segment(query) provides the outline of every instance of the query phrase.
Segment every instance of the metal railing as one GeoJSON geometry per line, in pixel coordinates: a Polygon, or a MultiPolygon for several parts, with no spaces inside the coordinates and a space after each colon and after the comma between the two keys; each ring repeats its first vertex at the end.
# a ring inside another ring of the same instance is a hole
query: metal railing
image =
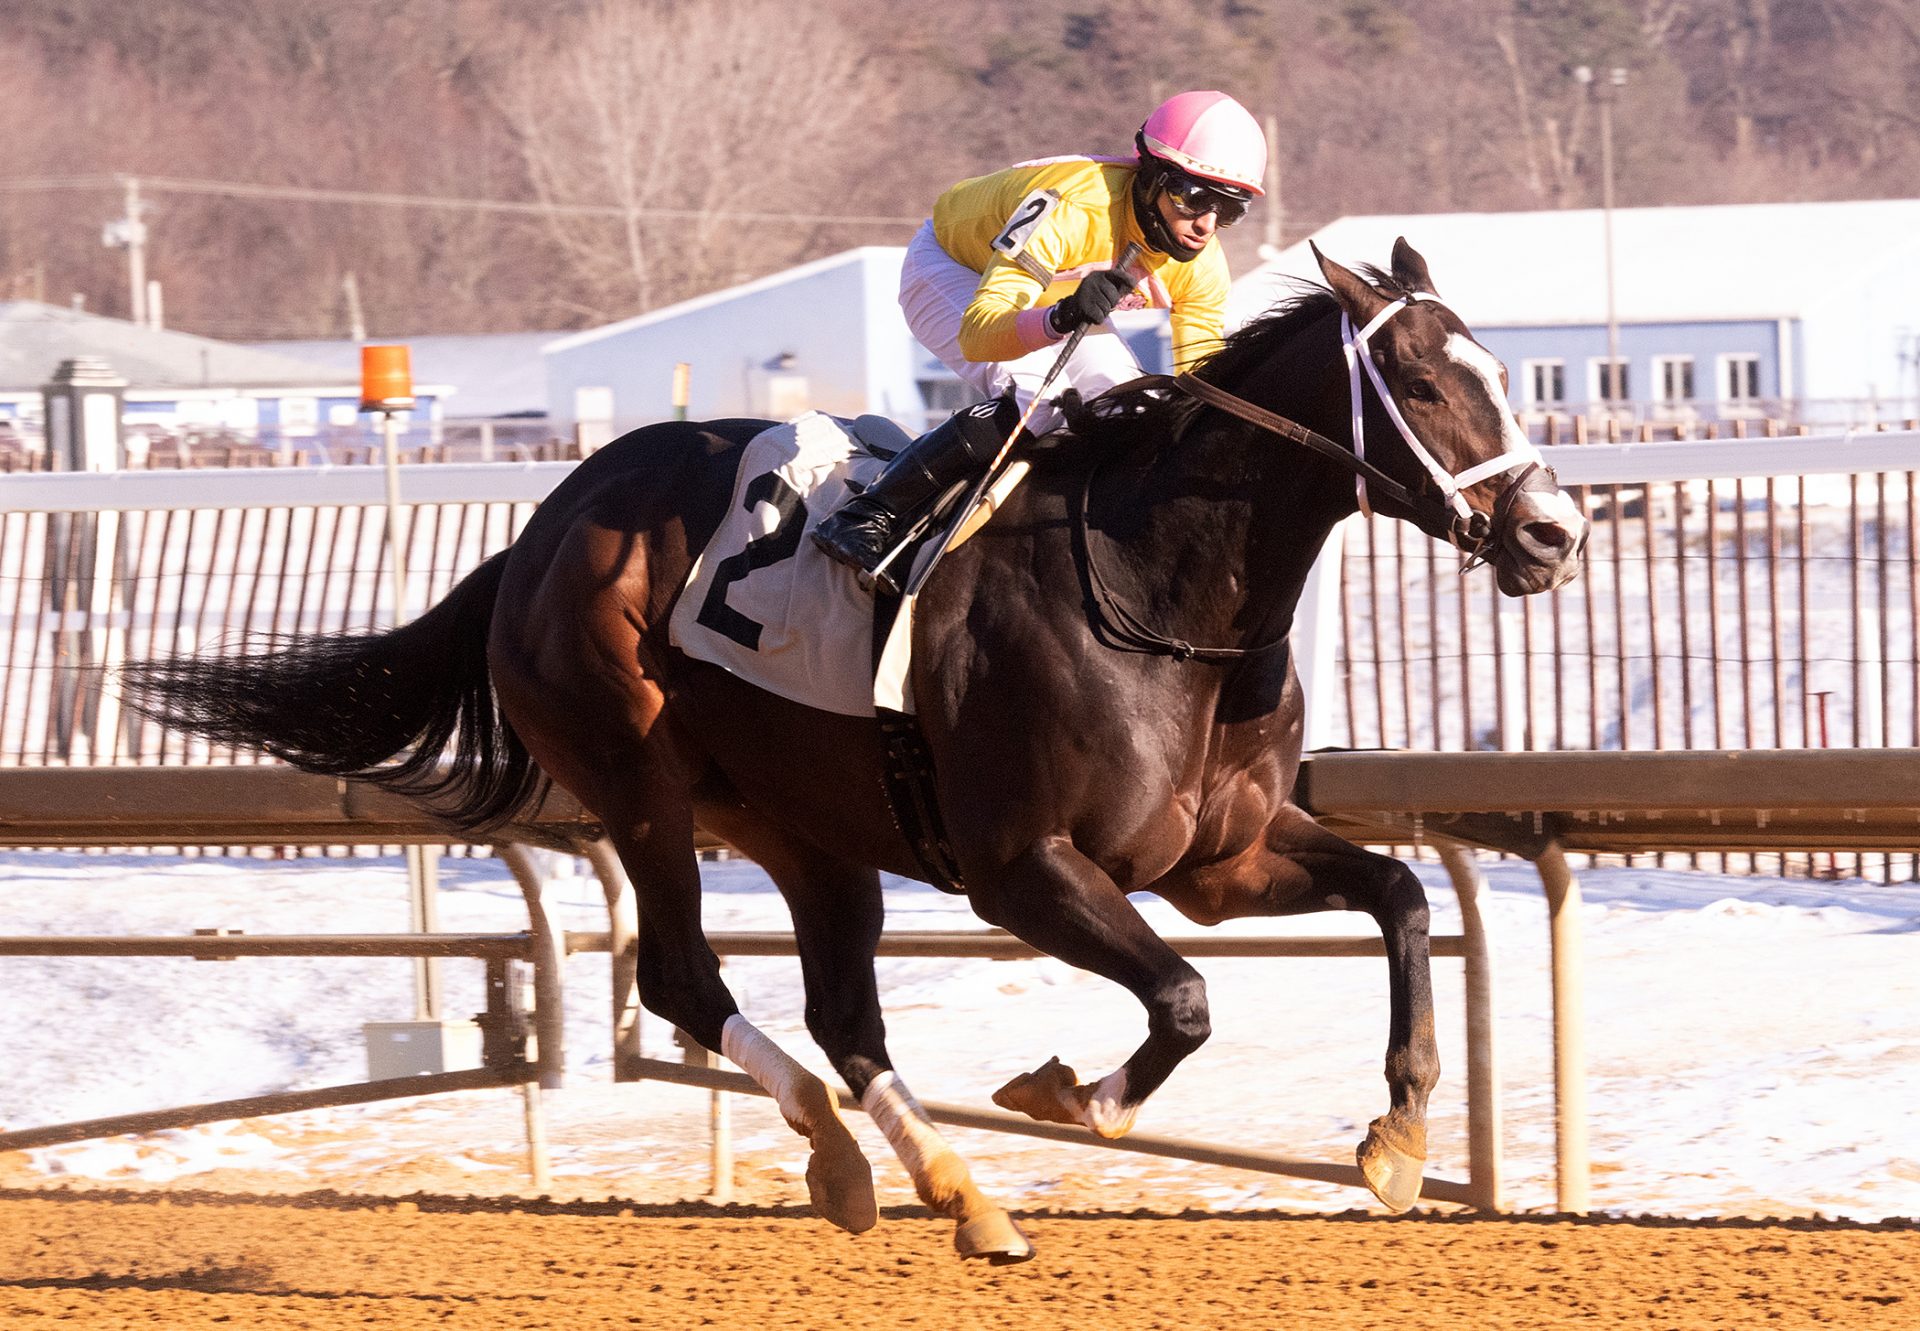
{"type": "MultiPolygon", "coordinates": [[[[125,467],[135,470],[325,465],[379,465],[383,446],[379,425],[369,416],[349,423],[306,426],[127,425],[123,431],[125,467]]],[[[415,463],[576,460],[583,454],[578,439],[561,437],[545,419],[409,420],[397,430],[397,445],[407,461],[415,463]]],[[[50,470],[40,422],[0,418],[0,474],[50,470]]]]}
{"type": "MultiPolygon", "coordinates": [[[[523,841],[500,847],[530,911],[530,930],[512,934],[85,936],[0,937],[0,956],[257,958],[295,956],[476,957],[489,966],[486,1067],[474,1072],[327,1087],[0,1132],[0,1151],[305,1109],[496,1085],[520,1085],[526,1099],[529,1169],[543,1188],[547,1165],[538,1089],[561,1087],[565,1065],[564,959],[581,951],[611,954],[613,1067],[616,1081],[653,1079],[705,1086],[715,1094],[714,1196],[729,1195],[731,1171],[720,1092],[763,1093],[747,1079],[717,1070],[703,1050],[694,1068],[642,1057],[637,980],[637,909],[633,887],[604,843],[583,843],[610,908],[606,931],[561,931],[544,905],[541,876],[523,841]],[[524,1014],[509,997],[508,960],[532,964],[535,1000],[524,1014]],[[524,1035],[535,1035],[531,1063],[524,1035]]],[[[6,773],[0,784],[0,836],[11,844],[112,845],[124,840],[186,842],[215,837],[267,843],[336,835],[345,821],[380,824],[369,836],[443,839],[453,835],[390,794],[303,773],[50,768],[6,773]]],[[[1447,861],[1461,909],[1461,932],[1431,939],[1433,956],[1460,958],[1464,965],[1468,1182],[1429,1178],[1426,1197],[1495,1209],[1501,1205],[1500,1106],[1493,1043],[1491,964],[1480,909],[1486,884],[1466,850],[1455,847],[1447,861]]],[[[1081,1130],[1038,1124],[1020,1116],[951,1105],[926,1105],[938,1122],[1357,1186],[1363,1181],[1355,1166],[1166,1137],[1135,1136],[1112,1144],[1081,1130]]],[[[1253,937],[1222,935],[1167,939],[1184,956],[1234,958],[1382,957],[1380,937],[1253,937]]],[[[985,959],[1032,958],[1038,951],[999,930],[889,932],[880,939],[877,955],[985,959]]],[[[708,943],[722,956],[798,956],[791,933],[710,933],[708,943]]],[[[583,835],[574,805],[565,801],[519,833],[570,842],[583,835]]]]}

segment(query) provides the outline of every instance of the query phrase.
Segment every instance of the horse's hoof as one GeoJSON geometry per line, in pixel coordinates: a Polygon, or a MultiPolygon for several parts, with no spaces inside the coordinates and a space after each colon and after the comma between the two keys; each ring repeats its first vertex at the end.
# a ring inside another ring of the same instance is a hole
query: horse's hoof
{"type": "Polygon", "coordinates": [[[967,1259],[985,1258],[991,1265],[1012,1265],[1029,1260],[1036,1254],[1033,1246],[1018,1226],[1005,1211],[996,1208],[959,1223],[955,1236],[955,1246],[961,1257],[967,1259]]]}
{"type": "Polygon", "coordinates": [[[851,1233],[862,1233],[874,1227],[878,1217],[871,1167],[850,1131],[836,1118],[815,1136],[806,1172],[811,1203],[816,1213],[836,1226],[851,1233]]]}
{"type": "Polygon", "coordinates": [[[1387,1144],[1376,1127],[1372,1128],[1356,1152],[1357,1161],[1368,1187],[1388,1210],[1397,1214],[1410,1209],[1419,1199],[1424,1173],[1424,1159],[1387,1144]]]}
{"type": "Polygon", "coordinates": [[[1083,1126],[1083,1112],[1074,1097],[1077,1086],[1075,1071],[1054,1057],[1035,1072],[1019,1074],[992,1095],[993,1102],[1005,1109],[1024,1114],[1037,1121],[1083,1126]]]}

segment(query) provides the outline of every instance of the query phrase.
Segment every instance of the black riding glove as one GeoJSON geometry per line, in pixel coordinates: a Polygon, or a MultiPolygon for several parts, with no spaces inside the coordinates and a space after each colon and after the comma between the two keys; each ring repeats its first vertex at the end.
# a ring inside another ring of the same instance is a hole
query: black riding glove
{"type": "Polygon", "coordinates": [[[1083,278],[1072,292],[1052,308],[1049,315],[1049,325],[1056,334],[1065,336],[1080,328],[1104,322],[1122,299],[1134,289],[1137,280],[1124,270],[1110,269],[1093,272],[1083,278]]]}

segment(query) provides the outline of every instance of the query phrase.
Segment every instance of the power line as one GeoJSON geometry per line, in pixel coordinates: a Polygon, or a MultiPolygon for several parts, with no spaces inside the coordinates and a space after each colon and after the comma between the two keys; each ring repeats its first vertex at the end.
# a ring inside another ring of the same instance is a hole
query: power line
{"type": "MultiPolygon", "coordinates": [[[[626,208],[616,205],[570,204],[270,185],[257,183],[136,175],[141,189],[161,193],[407,208],[432,208],[527,215],[769,222],[805,225],[842,225],[918,227],[923,217],[817,214],[811,213],[655,208],[626,208]]],[[[0,193],[19,193],[74,189],[122,189],[128,174],[0,179],[0,193]]]]}

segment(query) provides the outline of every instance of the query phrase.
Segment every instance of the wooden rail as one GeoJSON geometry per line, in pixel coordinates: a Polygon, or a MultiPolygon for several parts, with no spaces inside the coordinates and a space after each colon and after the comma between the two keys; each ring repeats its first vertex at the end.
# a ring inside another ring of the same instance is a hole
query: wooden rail
{"type": "Polygon", "coordinates": [[[1352,752],[1316,754],[1306,763],[1297,793],[1301,803],[1335,830],[1357,840],[1401,845],[1434,836],[1537,858],[1549,844],[1574,854],[1704,850],[1745,851],[1913,850],[1920,845],[1920,748],[1854,750],[1741,750],[1645,752],[1459,753],[1352,752]]]}
{"type": "Polygon", "coordinates": [[[599,838],[598,828],[569,796],[556,790],[533,816],[487,834],[466,833],[430,815],[408,800],[373,786],[271,765],[183,767],[0,767],[0,848],[174,845],[368,845],[514,843],[573,850],[599,838]]]}
{"type": "MultiPolygon", "coordinates": [[[[1496,1204],[1499,1190],[1497,1096],[1492,1073],[1484,940],[1478,932],[1478,874],[1460,848],[1482,847],[1523,855],[1537,864],[1548,903],[1552,962],[1560,1208],[1578,1213],[1588,1208],[1578,882],[1566,864],[1568,852],[1912,850],[1920,844],[1920,749],[1549,753],[1320,753],[1305,762],[1298,794],[1301,803],[1342,835],[1370,844],[1434,843],[1442,848],[1469,920],[1462,937],[1434,939],[1434,954],[1464,956],[1479,1003],[1469,1003],[1470,1048],[1484,1048],[1468,1072],[1473,1158],[1469,1188],[1482,1205],[1496,1204]]],[[[323,844],[405,844],[472,840],[398,797],[361,785],[268,765],[218,768],[0,768],[0,846],[323,844]]],[[[546,845],[606,858],[592,821],[557,791],[534,816],[488,837],[507,845],[546,845]]],[[[1241,955],[1249,945],[1273,955],[1378,956],[1375,939],[1239,939],[1196,937],[1176,940],[1186,955],[1241,955]]],[[[977,932],[923,937],[891,935],[881,949],[887,955],[1030,956],[1033,950],[1005,935],[977,932]]],[[[632,920],[608,934],[562,934],[539,917],[531,937],[535,951],[552,958],[586,949],[628,950],[632,920]]],[[[773,934],[716,935],[715,948],[734,955],[791,955],[791,937],[773,934]]],[[[205,938],[169,942],[186,954],[217,955],[271,951],[275,943],[205,938]]],[[[630,1043],[625,1072],[636,1076],[651,1067],[630,1043]]],[[[487,949],[491,943],[473,938],[449,947],[449,955],[487,949]]],[[[87,939],[73,944],[110,951],[113,941],[87,939]]],[[[629,994],[626,1030],[637,1038],[629,994]]],[[[527,877],[524,857],[514,861],[516,877],[527,877]]],[[[344,939],[337,950],[376,944],[344,939]]]]}
{"type": "MultiPolygon", "coordinates": [[[[615,1070],[620,1079],[664,1078],[733,1092],[753,1088],[746,1079],[704,1068],[683,1068],[640,1057],[633,965],[635,925],[631,890],[579,805],[557,790],[533,817],[476,838],[377,788],[271,765],[183,768],[149,767],[0,768],[0,847],[337,844],[376,845],[485,841],[498,845],[525,893],[534,927],[523,935],[397,935],[0,938],[0,954],[230,957],[291,955],[518,956],[534,962],[539,1062],[519,1069],[529,1100],[529,1138],[537,1177],[544,1174],[543,1130],[536,1127],[537,1086],[557,1087],[564,1054],[560,962],[575,951],[608,951],[614,955],[615,1070]],[[548,921],[524,846],[530,842],[592,856],[604,884],[615,927],[607,932],[562,932],[548,921]]],[[[1483,884],[1470,866],[1454,862],[1465,925],[1462,935],[1433,938],[1433,955],[1463,959],[1467,973],[1469,1181],[1428,1178],[1424,1196],[1496,1210],[1502,1205],[1498,1087],[1493,1075],[1490,959],[1476,904],[1483,884]]],[[[1113,1145],[1078,1130],[1035,1124],[1013,1116],[942,1105],[935,1111],[939,1121],[1345,1184],[1361,1184],[1355,1167],[1173,1139],[1139,1138],[1113,1145]]],[[[408,1093],[376,1084],[123,1116],[89,1123],[54,1125],[0,1137],[0,1146],[40,1145],[235,1116],[373,1099],[408,1093]]],[[[1385,949],[1379,937],[1250,939],[1216,935],[1169,938],[1180,954],[1195,957],[1380,957],[1385,949]]],[[[881,938],[880,955],[1000,959],[1036,957],[1039,951],[997,930],[894,933],[881,938]]],[[[790,933],[712,933],[708,941],[720,955],[793,956],[798,948],[790,933]]],[[[408,1082],[422,1093],[463,1087],[465,1082],[416,1078],[408,1082]]]]}
{"type": "Polygon", "coordinates": [[[1862,849],[1909,852],[1920,846],[1920,749],[1543,753],[1326,753],[1314,755],[1304,769],[1296,797],[1328,827],[1357,842],[1414,845],[1424,840],[1491,848],[1526,856],[1539,872],[1549,909],[1555,1070],[1558,1203],[1562,1212],[1585,1212],[1589,1206],[1580,889],[1565,859],[1568,852],[1607,853],[1706,850],[1813,852],[1862,849]]]}

